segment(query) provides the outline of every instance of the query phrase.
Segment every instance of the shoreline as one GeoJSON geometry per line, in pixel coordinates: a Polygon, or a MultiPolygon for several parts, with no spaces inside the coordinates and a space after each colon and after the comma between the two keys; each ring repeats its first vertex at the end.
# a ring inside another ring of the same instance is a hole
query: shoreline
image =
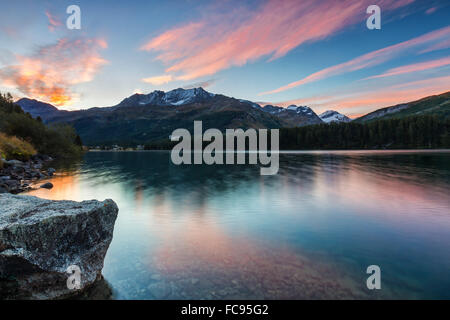
{"type": "Polygon", "coordinates": [[[46,188],[50,189],[54,186],[49,182],[44,183],[36,188],[34,187],[38,182],[52,177],[56,171],[54,168],[48,166],[54,159],[49,156],[37,154],[31,157],[29,161],[9,160],[1,159],[3,168],[0,168],[0,193],[18,194],[39,188],[46,188]]]}
{"type": "MultiPolygon", "coordinates": [[[[287,154],[306,153],[304,154],[313,153],[350,153],[360,153],[368,152],[376,153],[374,152],[387,153],[391,152],[394,153],[429,153],[440,152],[449,153],[450,149],[313,149],[309,150],[280,150],[276,152],[283,154],[287,154]]],[[[173,150],[169,149],[151,149],[149,150],[87,150],[87,152],[136,152],[169,152],[173,150]]],[[[234,153],[239,153],[243,152],[246,153],[250,153],[247,149],[246,151],[231,151],[234,153]]],[[[227,151],[224,152],[227,153],[227,151]]]]}

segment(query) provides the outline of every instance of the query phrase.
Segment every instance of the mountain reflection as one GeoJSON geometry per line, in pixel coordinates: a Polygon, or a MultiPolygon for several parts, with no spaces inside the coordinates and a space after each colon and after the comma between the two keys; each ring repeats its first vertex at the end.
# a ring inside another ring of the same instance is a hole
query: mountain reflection
{"type": "Polygon", "coordinates": [[[292,299],[325,298],[448,298],[450,261],[448,235],[450,228],[450,201],[448,195],[450,180],[450,153],[444,152],[305,152],[281,154],[279,174],[272,176],[261,176],[258,165],[208,165],[176,166],[170,162],[170,152],[90,152],[76,169],[61,172],[51,180],[54,185],[52,190],[39,189],[29,193],[45,198],[82,200],[111,198],[117,202],[120,210],[112,242],[106,258],[103,273],[116,294],[114,298],[141,299],[205,299],[286,298],[292,299]],[[379,292],[368,291],[365,286],[366,266],[379,264],[383,271],[383,290],[379,292]]]}

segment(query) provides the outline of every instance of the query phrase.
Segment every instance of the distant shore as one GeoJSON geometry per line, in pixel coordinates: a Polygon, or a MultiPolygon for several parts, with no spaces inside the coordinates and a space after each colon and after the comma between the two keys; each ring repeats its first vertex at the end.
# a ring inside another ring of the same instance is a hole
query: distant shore
{"type": "MultiPolygon", "coordinates": [[[[376,151],[385,152],[399,152],[397,153],[406,152],[404,153],[411,152],[450,152],[450,149],[333,149],[325,149],[321,150],[317,149],[313,149],[311,150],[279,150],[278,152],[283,154],[296,153],[333,153],[346,152],[344,153],[353,152],[357,153],[360,152],[372,152],[376,151]]],[[[153,152],[157,151],[162,152],[171,151],[171,149],[160,149],[138,150],[102,150],[92,149],[87,152],[153,152]]],[[[235,153],[239,153],[241,151],[232,151],[235,153]]],[[[248,150],[243,152],[249,153],[248,150]]]]}

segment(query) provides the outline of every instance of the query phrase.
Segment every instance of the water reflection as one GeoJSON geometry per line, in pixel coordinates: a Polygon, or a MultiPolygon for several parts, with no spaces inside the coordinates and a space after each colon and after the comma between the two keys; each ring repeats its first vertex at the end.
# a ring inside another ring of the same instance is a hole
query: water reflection
{"type": "Polygon", "coordinates": [[[118,203],[120,210],[111,247],[108,252],[103,273],[115,291],[115,298],[163,299],[218,298],[291,298],[449,298],[450,276],[449,232],[450,228],[450,199],[447,192],[450,182],[450,153],[386,152],[321,152],[281,155],[279,175],[260,177],[258,165],[234,166],[172,166],[168,152],[129,152],[107,153],[87,153],[84,161],[73,170],[52,179],[53,190],[40,189],[30,193],[44,198],[81,200],[112,198],[118,203]],[[366,267],[372,264],[381,265],[383,290],[376,292],[365,289],[366,267]]]}

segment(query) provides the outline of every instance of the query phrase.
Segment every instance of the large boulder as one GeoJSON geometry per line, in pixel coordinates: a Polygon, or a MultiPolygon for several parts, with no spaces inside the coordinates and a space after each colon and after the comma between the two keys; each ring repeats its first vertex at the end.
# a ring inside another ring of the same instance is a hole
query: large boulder
{"type": "Polygon", "coordinates": [[[35,197],[6,194],[0,194],[0,299],[50,299],[71,297],[81,293],[101,278],[101,273],[105,256],[113,236],[114,225],[118,211],[117,205],[111,200],[106,200],[102,202],[94,200],[79,202],[46,200],[35,197]],[[73,289],[67,282],[70,275],[66,272],[69,266],[77,266],[81,271],[79,289],[73,289]]]}

